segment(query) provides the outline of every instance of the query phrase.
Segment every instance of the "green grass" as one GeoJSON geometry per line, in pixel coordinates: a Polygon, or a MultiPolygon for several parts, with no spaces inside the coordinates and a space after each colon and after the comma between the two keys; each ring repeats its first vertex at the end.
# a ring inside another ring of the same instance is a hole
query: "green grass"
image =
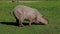
{"type": "Polygon", "coordinates": [[[0,2],[0,34],[60,34],[60,1],[41,1],[41,2],[34,2],[34,3],[22,3],[22,2],[14,2],[13,4],[12,2],[0,2]],[[18,27],[18,26],[11,25],[15,23],[15,19],[12,12],[13,12],[13,8],[18,5],[26,5],[33,8],[35,8],[39,10],[39,12],[41,12],[49,20],[49,24],[48,25],[33,25],[30,27],[27,25],[23,27],[18,27]],[[5,24],[4,22],[6,22],[5,24]],[[10,24],[9,26],[8,24],[10,24]],[[3,23],[4,23],[4,24],[3,23]],[[8,24],[7,24],[8,23],[8,24]]]}

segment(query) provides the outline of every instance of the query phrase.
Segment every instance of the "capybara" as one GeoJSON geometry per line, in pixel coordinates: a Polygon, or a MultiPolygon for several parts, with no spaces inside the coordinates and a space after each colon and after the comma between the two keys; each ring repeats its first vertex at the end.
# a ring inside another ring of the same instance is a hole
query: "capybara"
{"type": "Polygon", "coordinates": [[[18,20],[19,20],[19,26],[25,26],[21,23],[25,20],[28,20],[29,21],[29,25],[30,27],[33,22],[35,23],[39,23],[48,24],[48,21],[37,9],[33,8],[23,5],[19,5],[15,7],[13,11],[13,13],[18,20]]]}

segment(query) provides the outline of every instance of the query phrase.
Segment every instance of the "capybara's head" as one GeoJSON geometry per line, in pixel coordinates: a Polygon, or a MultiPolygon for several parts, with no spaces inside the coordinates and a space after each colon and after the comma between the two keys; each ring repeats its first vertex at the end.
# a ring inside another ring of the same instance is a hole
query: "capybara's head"
{"type": "Polygon", "coordinates": [[[43,16],[38,16],[37,19],[37,21],[35,22],[40,23],[46,25],[48,24],[48,22],[47,18],[46,18],[43,16]]]}
{"type": "Polygon", "coordinates": [[[40,22],[43,24],[47,25],[48,23],[47,17],[46,19],[43,15],[40,19],[40,22]]]}

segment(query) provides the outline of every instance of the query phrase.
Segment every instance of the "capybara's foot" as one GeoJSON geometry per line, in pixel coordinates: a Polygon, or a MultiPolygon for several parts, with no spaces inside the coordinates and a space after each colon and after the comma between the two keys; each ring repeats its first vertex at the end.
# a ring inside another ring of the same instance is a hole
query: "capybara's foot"
{"type": "Polygon", "coordinates": [[[31,25],[28,26],[31,27],[31,25]]]}
{"type": "Polygon", "coordinates": [[[19,25],[19,27],[23,27],[25,25],[19,25]]]}

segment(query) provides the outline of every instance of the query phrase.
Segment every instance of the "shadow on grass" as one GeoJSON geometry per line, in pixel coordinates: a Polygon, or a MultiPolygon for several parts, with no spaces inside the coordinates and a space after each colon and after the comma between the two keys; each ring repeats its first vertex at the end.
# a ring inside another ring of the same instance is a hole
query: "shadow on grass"
{"type": "Polygon", "coordinates": [[[11,25],[17,26],[19,25],[15,22],[0,22],[0,24],[11,25]]]}
{"type": "MultiPolygon", "coordinates": [[[[18,23],[14,22],[0,22],[0,24],[11,25],[16,26],[20,25],[18,23]]],[[[41,23],[38,24],[32,23],[32,25],[45,25],[41,23]]],[[[27,27],[29,23],[24,23],[22,24],[26,26],[27,24],[27,27]]]]}

